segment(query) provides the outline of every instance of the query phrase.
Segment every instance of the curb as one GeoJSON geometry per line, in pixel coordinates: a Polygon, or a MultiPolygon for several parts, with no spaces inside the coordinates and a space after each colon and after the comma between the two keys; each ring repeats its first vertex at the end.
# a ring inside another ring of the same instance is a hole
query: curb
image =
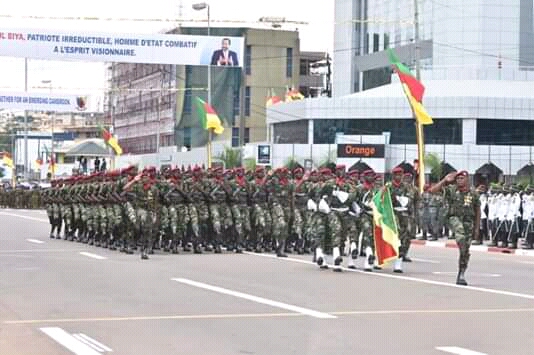
{"type": "MultiPolygon", "coordinates": [[[[507,254],[514,255],[527,256],[534,257],[534,250],[517,249],[513,249],[497,247],[493,247],[481,245],[472,245],[470,248],[471,251],[487,252],[507,254]]],[[[419,240],[415,239],[411,241],[411,245],[416,245],[429,247],[446,248],[458,248],[455,241],[433,241],[419,240]]]]}

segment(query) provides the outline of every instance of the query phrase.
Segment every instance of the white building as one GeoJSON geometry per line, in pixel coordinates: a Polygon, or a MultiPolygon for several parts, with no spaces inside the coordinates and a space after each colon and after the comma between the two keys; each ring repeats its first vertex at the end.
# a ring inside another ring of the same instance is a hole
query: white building
{"type": "MultiPolygon", "coordinates": [[[[534,142],[534,46],[533,0],[514,0],[472,1],[448,0],[447,2],[419,1],[421,64],[421,79],[426,88],[423,103],[434,119],[434,125],[425,127],[426,152],[435,152],[442,159],[457,169],[465,169],[473,174],[483,164],[490,162],[499,167],[504,175],[515,175],[516,171],[531,161],[534,142]]],[[[338,135],[378,135],[389,131],[389,142],[385,147],[385,171],[404,161],[412,162],[417,156],[414,122],[406,99],[396,77],[391,71],[386,49],[393,46],[403,63],[413,67],[415,57],[414,0],[336,0],[333,82],[333,97],[312,99],[273,106],[266,111],[272,142],[290,144],[285,147],[273,147],[275,164],[289,156],[295,156],[298,160],[317,159],[311,155],[330,155],[338,135]],[[276,157],[276,151],[282,151],[284,156],[276,157]]]]}

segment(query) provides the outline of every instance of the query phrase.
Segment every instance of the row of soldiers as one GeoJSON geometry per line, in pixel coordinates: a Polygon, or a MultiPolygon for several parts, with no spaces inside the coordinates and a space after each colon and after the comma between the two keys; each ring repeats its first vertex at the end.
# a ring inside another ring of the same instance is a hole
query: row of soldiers
{"type": "MultiPolygon", "coordinates": [[[[180,249],[197,253],[209,251],[220,253],[224,248],[240,253],[245,249],[260,252],[274,250],[278,257],[286,257],[288,252],[306,253],[313,251],[315,260],[322,269],[332,265],[335,271],[340,271],[344,256],[348,256],[347,267],[356,268],[354,260],[364,255],[363,269],[370,271],[381,267],[376,262],[373,235],[371,200],[380,187],[372,170],[367,170],[360,175],[357,171],[346,172],[345,166],[339,165],[332,169],[327,168],[311,171],[306,177],[301,167],[291,171],[284,167],[269,171],[261,167],[247,172],[242,168],[224,170],[220,168],[171,169],[160,172],[150,166],[139,172],[134,166],[119,170],[52,181],[51,188],[43,190],[42,198],[45,205],[51,226],[50,238],[59,238],[63,227],[65,239],[103,246],[131,253],[140,245],[141,258],[146,259],[156,246],[176,254],[180,249]]],[[[401,243],[400,252],[401,256],[395,263],[394,271],[402,273],[402,261],[410,261],[407,255],[411,240],[415,234],[415,212],[420,198],[413,184],[404,181],[404,173],[401,168],[395,168],[390,186],[398,220],[401,243]]]]}
{"type": "Polygon", "coordinates": [[[4,185],[0,185],[0,207],[5,208],[30,209],[40,209],[44,207],[41,200],[41,192],[39,188],[29,189],[22,189],[18,188],[14,189],[10,188],[5,188],[4,185]]]}

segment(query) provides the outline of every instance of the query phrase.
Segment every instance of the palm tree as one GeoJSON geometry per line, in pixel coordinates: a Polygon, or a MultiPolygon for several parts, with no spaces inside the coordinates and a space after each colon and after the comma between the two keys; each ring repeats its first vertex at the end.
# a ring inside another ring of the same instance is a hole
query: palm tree
{"type": "Polygon", "coordinates": [[[428,153],[425,158],[425,165],[429,167],[430,169],[430,175],[431,181],[432,181],[436,182],[440,180],[442,175],[442,163],[436,153],[428,153]]]}
{"type": "Polygon", "coordinates": [[[223,152],[219,154],[219,155],[215,158],[223,162],[226,169],[230,169],[232,168],[239,167],[241,164],[241,154],[239,149],[234,149],[229,147],[225,147],[223,152]]]}

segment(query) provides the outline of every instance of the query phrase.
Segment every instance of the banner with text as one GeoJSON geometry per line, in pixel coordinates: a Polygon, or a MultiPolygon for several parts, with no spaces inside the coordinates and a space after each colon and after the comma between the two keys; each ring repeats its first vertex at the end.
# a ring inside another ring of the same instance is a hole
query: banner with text
{"type": "Polygon", "coordinates": [[[87,100],[88,100],[87,96],[66,95],[58,94],[28,93],[24,92],[20,93],[6,92],[0,92],[0,109],[12,109],[19,110],[42,111],[65,112],[80,112],[87,111],[88,104],[87,100]]]}
{"type": "Polygon", "coordinates": [[[0,27],[0,56],[55,60],[67,60],[140,63],[153,64],[202,65],[233,66],[241,66],[243,62],[244,37],[199,36],[195,35],[161,34],[127,34],[92,32],[83,32],[60,30],[26,29],[4,28],[0,27]]]}

